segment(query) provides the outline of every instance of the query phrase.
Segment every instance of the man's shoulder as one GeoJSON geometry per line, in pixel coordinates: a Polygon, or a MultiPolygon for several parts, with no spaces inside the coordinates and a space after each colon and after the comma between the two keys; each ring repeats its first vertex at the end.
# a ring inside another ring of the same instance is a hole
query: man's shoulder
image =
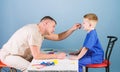
{"type": "Polygon", "coordinates": [[[28,25],[24,25],[23,28],[24,29],[35,29],[37,26],[37,24],[26,24],[28,25]]]}
{"type": "Polygon", "coordinates": [[[28,24],[23,27],[33,27],[37,25],[38,24],[28,24]]]}

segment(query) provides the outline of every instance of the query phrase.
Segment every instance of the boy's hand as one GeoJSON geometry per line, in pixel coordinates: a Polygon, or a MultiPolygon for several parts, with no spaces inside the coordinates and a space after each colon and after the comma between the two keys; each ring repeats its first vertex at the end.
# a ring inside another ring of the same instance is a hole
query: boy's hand
{"type": "Polygon", "coordinates": [[[76,51],[74,52],[70,52],[69,55],[77,55],[81,52],[80,51],[76,51]]]}
{"type": "Polygon", "coordinates": [[[62,59],[66,58],[66,53],[60,53],[57,55],[57,59],[62,59]]]}
{"type": "Polygon", "coordinates": [[[69,59],[72,60],[78,60],[79,59],[78,56],[70,56],[69,59]]]}

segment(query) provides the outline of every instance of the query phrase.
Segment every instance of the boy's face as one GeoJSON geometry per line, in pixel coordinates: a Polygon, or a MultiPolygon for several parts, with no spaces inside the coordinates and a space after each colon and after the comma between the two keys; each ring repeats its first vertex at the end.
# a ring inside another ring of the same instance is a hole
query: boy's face
{"type": "Polygon", "coordinates": [[[82,24],[83,30],[84,30],[88,31],[89,30],[91,25],[90,26],[90,21],[86,18],[84,18],[82,24]]]}

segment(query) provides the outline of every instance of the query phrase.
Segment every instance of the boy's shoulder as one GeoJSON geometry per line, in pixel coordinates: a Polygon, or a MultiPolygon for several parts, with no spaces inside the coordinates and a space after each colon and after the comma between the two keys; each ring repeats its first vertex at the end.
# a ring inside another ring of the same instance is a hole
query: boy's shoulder
{"type": "Polygon", "coordinates": [[[88,34],[96,34],[96,32],[97,34],[96,29],[91,30],[88,34]]]}

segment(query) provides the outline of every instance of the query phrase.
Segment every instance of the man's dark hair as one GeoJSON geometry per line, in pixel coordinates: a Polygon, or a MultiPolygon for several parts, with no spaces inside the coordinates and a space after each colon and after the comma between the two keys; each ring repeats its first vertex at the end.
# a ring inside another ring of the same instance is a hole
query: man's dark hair
{"type": "Polygon", "coordinates": [[[44,17],[40,20],[41,23],[42,20],[46,20],[47,19],[51,20],[55,22],[56,25],[58,23],[54,20],[56,19],[53,19],[53,18],[49,16],[46,16],[44,17]]]}

